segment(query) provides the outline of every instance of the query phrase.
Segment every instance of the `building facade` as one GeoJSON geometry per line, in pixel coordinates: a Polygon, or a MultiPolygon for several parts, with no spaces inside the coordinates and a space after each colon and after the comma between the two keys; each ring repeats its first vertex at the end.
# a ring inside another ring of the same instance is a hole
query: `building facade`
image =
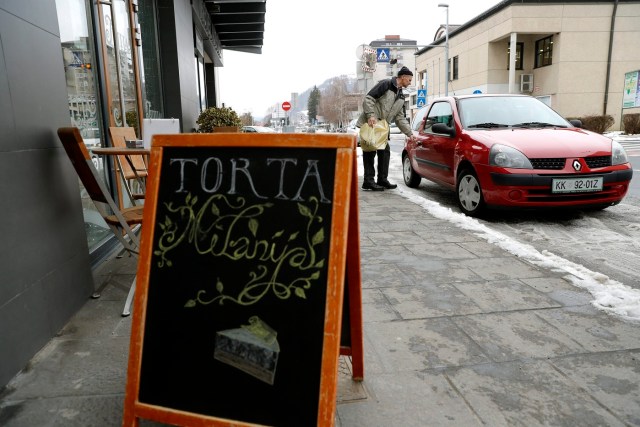
{"type": "MultiPolygon", "coordinates": [[[[194,131],[200,110],[218,104],[218,79],[216,67],[223,66],[223,49],[232,49],[250,53],[261,53],[267,1],[141,0],[113,0],[108,2],[85,0],[3,0],[0,4],[0,183],[0,195],[4,202],[0,219],[3,225],[0,247],[0,388],[4,386],[68,320],[84,303],[94,290],[92,271],[116,246],[83,190],[56,133],[59,127],[75,126],[79,128],[87,146],[111,146],[108,127],[129,126],[135,128],[138,138],[142,137],[145,119],[178,119],[182,133],[194,131]]],[[[106,160],[95,156],[95,163],[107,182],[113,182],[112,169],[106,160]]]]}
{"type": "Polygon", "coordinates": [[[416,40],[403,39],[398,35],[387,35],[382,39],[372,40],[368,45],[363,45],[358,48],[358,51],[362,51],[361,55],[361,60],[357,62],[358,89],[361,93],[365,94],[378,82],[396,75],[399,69],[405,66],[415,73],[416,67],[416,59],[415,54],[418,48],[416,40]]]}
{"type": "Polygon", "coordinates": [[[640,69],[640,50],[637,46],[640,39],[640,2],[631,0],[589,1],[585,0],[546,1],[542,0],[505,0],[463,25],[449,27],[448,51],[449,77],[445,78],[445,38],[442,29],[437,32],[435,42],[417,52],[416,63],[419,88],[427,90],[427,100],[444,95],[447,81],[449,94],[492,93],[524,93],[539,98],[565,117],[576,117],[607,114],[615,119],[614,129],[620,129],[622,115],[639,110],[622,110],[623,89],[626,73],[640,69]]]}

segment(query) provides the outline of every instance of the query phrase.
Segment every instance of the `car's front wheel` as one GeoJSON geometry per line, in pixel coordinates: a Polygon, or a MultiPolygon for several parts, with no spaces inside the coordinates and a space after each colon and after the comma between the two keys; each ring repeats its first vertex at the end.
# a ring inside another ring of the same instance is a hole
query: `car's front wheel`
{"type": "Polygon", "coordinates": [[[463,213],[470,216],[478,216],[484,208],[484,202],[482,194],[482,190],[478,179],[475,173],[472,169],[467,168],[460,171],[457,182],[457,187],[456,191],[458,204],[463,213]]]}
{"type": "Polygon", "coordinates": [[[403,158],[403,176],[405,184],[409,187],[413,188],[417,188],[421,182],[421,178],[414,170],[411,163],[409,156],[405,154],[403,158]]]}

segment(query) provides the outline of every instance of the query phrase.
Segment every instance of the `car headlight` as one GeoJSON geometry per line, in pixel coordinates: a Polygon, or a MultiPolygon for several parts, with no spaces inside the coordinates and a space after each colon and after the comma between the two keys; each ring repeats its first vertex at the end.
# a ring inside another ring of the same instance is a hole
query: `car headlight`
{"type": "Polygon", "coordinates": [[[532,165],[528,158],[521,152],[511,147],[499,144],[496,144],[491,147],[489,155],[489,165],[508,168],[533,169],[532,165]]]}
{"type": "Polygon", "coordinates": [[[616,141],[612,141],[612,149],[611,164],[616,165],[623,164],[628,162],[628,158],[626,153],[624,149],[621,144],[616,141]]]}

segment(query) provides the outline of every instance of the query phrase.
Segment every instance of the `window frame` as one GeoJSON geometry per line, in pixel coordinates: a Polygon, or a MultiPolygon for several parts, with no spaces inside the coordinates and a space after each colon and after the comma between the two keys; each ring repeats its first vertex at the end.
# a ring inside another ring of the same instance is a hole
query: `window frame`
{"type": "Polygon", "coordinates": [[[451,70],[452,74],[452,79],[449,81],[457,80],[459,77],[459,56],[457,55],[452,58],[452,66],[451,70]]]}
{"type": "Polygon", "coordinates": [[[552,65],[553,47],[553,35],[551,35],[538,40],[535,43],[535,61],[534,68],[540,68],[546,66],[552,65]]]}
{"type": "Polygon", "coordinates": [[[432,129],[433,124],[438,123],[443,123],[449,126],[453,126],[453,108],[448,101],[439,101],[432,104],[429,109],[426,115],[426,120],[425,125],[422,132],[424,133],[435,134],[432,129]],[[447,117],[446,122],[442,120],[442,117],[447,117]],[[450,114],[440,114],[443,112],[447,112],[450,114]],[[440,115],[433,115],[438,114],[440,115]]]}
{"type": "MultiPolygon", "coordinates": [[[[524,42],[516,42],[516,53],[515,70],[523,70],[523,62],[524,42]]],[[[507,70],[511,69],[510,68],[510,63],[509,59],[510,55],[510,44],[508,41],[507,46],[507,70]]]]}

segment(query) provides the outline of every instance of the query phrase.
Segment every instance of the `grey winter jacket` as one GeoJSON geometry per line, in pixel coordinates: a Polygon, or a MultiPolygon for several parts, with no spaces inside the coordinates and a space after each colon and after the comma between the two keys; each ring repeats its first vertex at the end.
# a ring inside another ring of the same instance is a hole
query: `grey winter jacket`
{"type": "Polygon", "coordinates": [[[412,135],[411,128],[409,123],[405,116],[404,105],[405,99],[401,89],[397,89],[396,76],[392,78],[380,81],[373,87],[365,97],[363,101],[363,112],[355,125],[359,127],[366,123],[369,117],[384,118],[390,124],[395,122],[401,132],[408,136],[412,135]]]}

